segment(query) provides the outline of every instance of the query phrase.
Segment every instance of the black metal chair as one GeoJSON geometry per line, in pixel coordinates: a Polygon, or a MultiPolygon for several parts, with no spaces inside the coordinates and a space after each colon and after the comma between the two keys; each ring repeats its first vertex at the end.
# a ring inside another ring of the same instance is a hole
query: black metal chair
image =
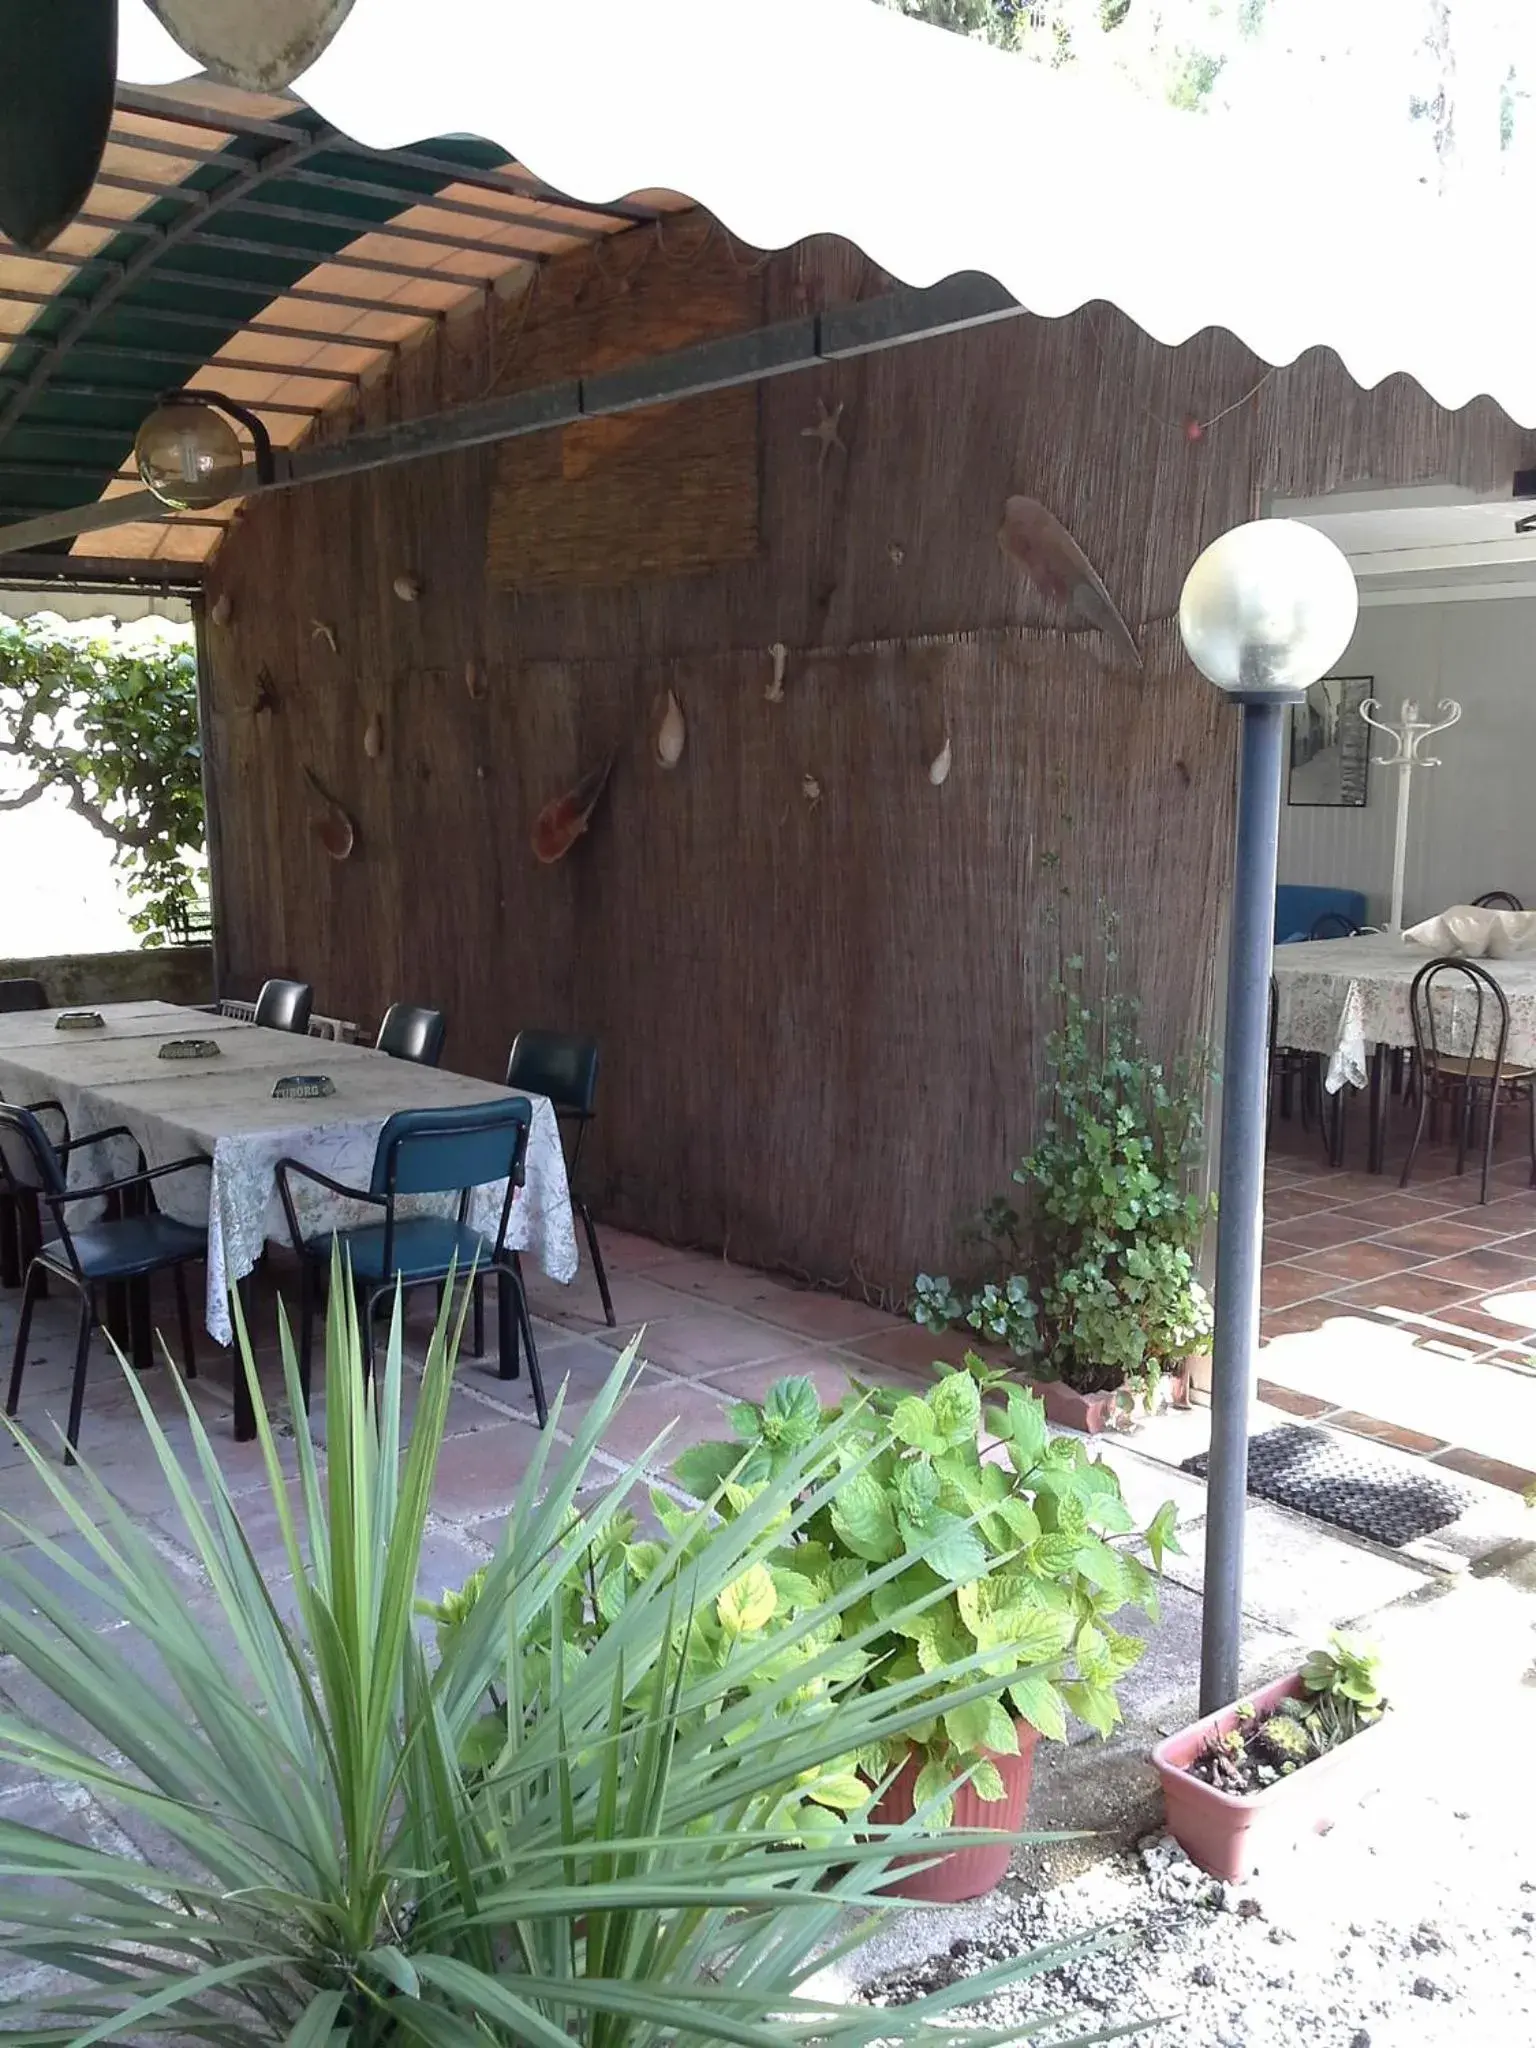
{"type": "Polygon", "coordinates": [[[519,1337],[527,1348],[530,1380],[540,1427],[548,1411],[517,1254],[506,1243],[515,1194],[524,1184],[532,1105],[525,1099],[500,1099],[463,1108],[404,1111],[389,1117],[380,1132],[369,1188],[349,1188],[293,1158],[277,1162],[277,1182],[293,1245],[301,1260],[300,1379],[306,1409],[310,1397],[313,1317],[317,1277],[323,1284],[338,1248],[349,1262],[363,1338],[365,1372],[372,1369],[372,1323],[380,1303],[399,1288],[440,1287],[454,1277],[498,1275],[498,1367],[503,1380],[519,1376],[519,1337]],[[297,1177],[383,1212],[380,1222],[306,1236],[300,1224],[292,1182],[297,1177]],[[495,1238],[490,1240],[467,1222],[471,1191],[504,1181],[506,1188],[495,1238]],[[459,1197],[456,1215],[397,1213],[400,1198],[454,1193],[459,1197]]]}
{"type": "Polygon", "coordinates": [[[256,1002],[253,1021],[258,1026],[302,1035],[307,1033],[312,1009],[313,993],[311,985],[293,980],[269,979],[263,986],[256,1002]]]}
{"type": "Polygon", "coordinates": [[[174,1275],[184,1364],[188,1377],[195,1377],[196,1361],[184,1266],[207,1256],[207,1230],[163,1215],[156,1206],[154,1184],[172,1174],[210,1163],[204,1156],[194,1156],[147,1169],[140,1151],[137,1172],[111,1181],[71,1189],[65,1182],[69,1155],[112,1138],[131,1137],[121,1125],[69,1141],[63,1151],[53,1145],[34,1112],[16,1105],[0,1105],[0,1180],[10,1194],[36,1193],[52,1212],[58,1237],[35,1251],[27,1265],[7,1407],[9,1416],[18,1412],[33,1313],[43,1277],[58,1279],[81,1297],[64,1462],[73,1463],[78,1443],[91,1337],[98,1322],[98,1290],[126,1284],[146,1284],[153,1274],[170,1269],[174,1275]],[[109,1208],[102,1219],[71,1229],[67,1213],[71,1204],[93,1199],[105,1200],[109,1208]]]}
{"type": "MultiPolygon", "coordinates": [[[[42,1246],[41,1212],[36,1186],[14,1189],[0,1182],[0,1285],[13,1288],[21,1285],[29,1262],[42,1246]]],[[[67,1114],[61,1102],[52,1099],[24,1105],[38,1118],[57,1117],[61,1134],[57,1140],[50,1140],[61,1159],[70,1149],[70,1129],[67,1114]]],[[[6,1100],[0,1092],[0,1105],[6,1100]]]]}
{"type": "Polygon", "coordinates": [[[443,1013],[434,1009],[398,1002],[391,1005],[380,1026],[375,1049],[396,1058],[434,1067],[440,1063],[445,1040],[446,1028],[443,1013]]]}
{"type": "Polygon", "coordinates": [[[1480,1201],[1486,1204],[1499,1109],[1525,1103],[1530,1117],[1531,1183],[1536,1186],[1536,1069],[1506,1064],[1510,1018],[1506,995],[1494,976],[1472,960],[1439,956],[1417,972],[1410,990],[1410,1010],[1414,1039],[1419,1108],[1413,1139],[1399,1181],[1406,1188],[1427,1122],[1442,1103],[1451,1109],[1457,1122],[1457,1174],[1463,1173],[1478,1110],[1486,1110],[1480,1201]]]}
{"type": "Polygon", "coordinates": [[[1475,898],[1473,907],[1502,909],[1517,912],[1523,912],[1525,907],[1520,899],[1511,893],[1504,891],[1491,891],[1475,898]]]}
{"type": "Polygon", "coordinates": [[[583,1224],[607,1324],[611,1327],[616,1323],[610,1288],[591,1212],[575,1186],[585,1134],[594,1118],[600,1055],[596,1041],[542,1030],[523,1030],[518,1033],[511,1048],[506,1075],[506,1086],[546,1097],[554,1107],[558,1123],[574,1125],[575,1134],[566,1165],[573,1208],[583,1224]]]}
{"type": "Polygon", "coordinates": [[[0,1013],[12,1013],[45,1009],[49,1007],[47,995],[40,981],[28,976],[0,980],[0,1013]]]}
{"type": "Polygon", "coordinates": [[[1308,933],[1309,942],[1361,936],[1361,928],[1343,913],[1336,910],[1329,910],[1322,913],[1313,923],[1308,933]]]}

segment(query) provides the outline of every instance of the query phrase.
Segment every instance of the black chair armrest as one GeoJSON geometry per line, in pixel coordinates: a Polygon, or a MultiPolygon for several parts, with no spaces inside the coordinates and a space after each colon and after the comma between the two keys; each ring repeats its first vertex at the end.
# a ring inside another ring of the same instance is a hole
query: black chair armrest
{"type": "Polygon", "coordinates": [[[210,1167],[213,1162],[208,1155],[192,1155],[183,1159],[140,1171],[134,1175],[48,1197],[55,1209],[67,1203],[119,1194],[141,1186],[147,1186],[172,1174],[198,1167],[210,1167]]]}
{"type": "Polygon", "coordinates": [[[140,1162],[140,1172],[144,1169],[145,1159],[142,1147],[134,1137],[132,1131],[125,1126],[113,1126],[84,1135],[67,1137],[65,1143],[56,1149],[63,1153],[80,1150],[114,1138],[127,1138],[133,1142],[140,1162]]]}
{"type": "Polygon", "coordinates": [[[349,1200],[387,1209],[388,1198],[341,1183],[295,1159],[285,1158],[276,1162],[275,1173],[279,1194],[295,1252],[302,1257],[306,1241],[300,1228],[289,1182],[290,1174],[297,1175],[349,1200]]]}
{"type": "Polygon", "coordinates": [[[69,1149],[71,1142],[69,1119],[63,1104],[56,1099],[49,1098],[24,1105],[31,1114],[40,1118],[49,1115],[56,1115],[62,1124],[63,1138],[55,1142],[55,1150],[62,1154],[69,1149]]]}

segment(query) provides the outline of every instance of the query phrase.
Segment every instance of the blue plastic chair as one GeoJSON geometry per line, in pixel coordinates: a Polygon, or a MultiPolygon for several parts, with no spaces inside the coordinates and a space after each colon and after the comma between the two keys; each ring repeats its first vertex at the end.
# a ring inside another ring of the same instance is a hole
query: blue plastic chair
{"type": "Polygon", "coordinates": [[[380,1133],[368,1190],[347,1187],[298,1160],[283,1159],[275,1171],[293,1245],[301,1260],[301,1387],[306,1408],[310,1398],[313,1317],[317,1279],[323,1283],[337,1249],[349,1263],[363,1339],[365,1372],[372,1371],[372,1324],[380,1303],[397,1291],[495,1272],[498,1278],[498,1356],[500,1377],[511,1380],[520,1373],[519,1340],[526,1345],[531,1383],[540,1428],[547,1418],[547,1406],[519,1263],[506,1241],[514,1196],[524,1184],[533,1105],[525,1098],[512,1098],[455,1109],[410,1110],[390,1116],[380,1133]],[[382,1212],[381,1221],[306,1237],[300,1226],[290,1181],[296,1176],[382,1212]],[[471,1191],[504,1181],[507,1185],[495,1238],[490,1240],[467,1223],[471,1191]],[[398,1214],[400,1198],[453,1193],[459,1196],[456,1216],[398,1214]]]}
{"type": "Polygon", "coordinates": [[[174,1273],[184,1363],[188,1378],[196,1374],[193,1331],[184,1270],[187,1263],[207,1256],[207,1230],[160,1214],[155,1204],[154,1184],[169,1175],[210,1163],[201,1154],[148,1170],[140,1150],[138,1172],[116,1180],[73,1189],[66,1185],[68,1155],[111,1138],[132,1138],[124,1126],[114,1127],[55,1145],[32,1109],[0,1103],[0,1186],[14,1198],[37,1197],[52,1210],[58,1238],[34,1251],[27,1264],[6,1413],[14,1417],[18,1410],[34,1307],[45,1278],[55,1278],[77,1292],[81,1303],[64,1461],[73,1464],[78,1441],[91,1336],[98,1321],[98,1289],[143,1282],[164,1269],[174,1273]],[[103,1219],[71,1229],[67,1215],[70,1205],[89,1199],[105,1199],[109,1210],[103,1219]]]}

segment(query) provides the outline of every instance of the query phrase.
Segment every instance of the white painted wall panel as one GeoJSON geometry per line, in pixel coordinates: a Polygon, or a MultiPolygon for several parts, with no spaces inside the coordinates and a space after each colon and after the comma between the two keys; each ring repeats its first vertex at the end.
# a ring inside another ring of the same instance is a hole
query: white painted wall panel
{"type": "MultiPolygon", "coordinates": [[[[1336,672],[1374,676],[1376,693],[1394,717],[1404,696],[1413,699],[1427,718],[1442,697],[1462,702],[1463,721],[1429,746],[1444,765],[1415,775],[1405,885],[1405,923],[1494,889],[1508,889],[1536,909],[1536,601],[1523,599],[1372,607],[1363,611],[1354,641],[1336,672]]],[[[1365,809],[1285,807],[1282,813],[1279,870],[1281,881],[1364,889],[1375,921],[1385,921],[1390,897],[1397,772],[1372,766],[1365,809]]]]}

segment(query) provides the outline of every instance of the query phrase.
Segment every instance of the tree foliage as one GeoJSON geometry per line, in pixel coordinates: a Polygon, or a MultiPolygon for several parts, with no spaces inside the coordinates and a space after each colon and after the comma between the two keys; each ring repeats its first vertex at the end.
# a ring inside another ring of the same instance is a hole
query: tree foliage
{"type": "Polygon", "coordinates": [[[53,789],[115,847],[114,864],[126,872],[128,893],[137,906],[129,921],[150,947],[183,930],[201,889],[200,863],[206,839],[192,629],[150,619],[122,629],[106,619],[72,624],[46,612],[20,621],[0,617],[0,764],[11,764],[0,795],[0,813],[22,811],[53,789]]]}

